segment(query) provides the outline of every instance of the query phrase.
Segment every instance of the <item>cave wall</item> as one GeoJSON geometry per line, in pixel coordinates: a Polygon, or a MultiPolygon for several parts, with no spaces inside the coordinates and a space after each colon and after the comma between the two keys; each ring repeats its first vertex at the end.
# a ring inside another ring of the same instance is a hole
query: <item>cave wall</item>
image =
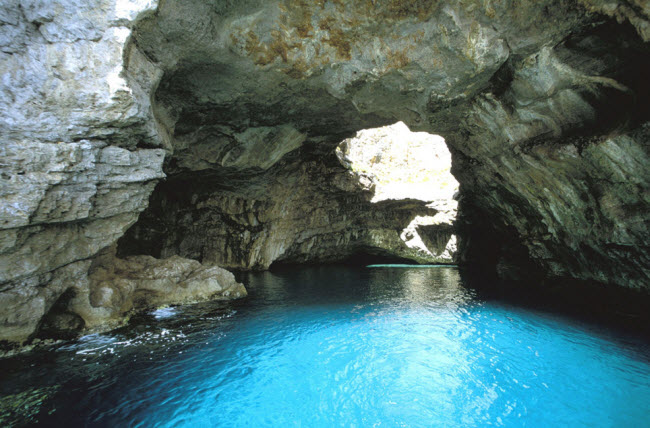
{"type": "MultiPolygon", "coordinates": [[[[82,2],[59,0],[8,0],[0,5],[0,196],[0,348],[34,338],[42,330],[52,332],[56,323],[65,324],[65,318],[72,319],[68,327],[73,330],[123,322],[138,301],[147,304],[148,298],[140,299],[137,295],[152,289],[144,279],[122,288],[116,281],[110,286],[93,279],[98,255],[110,249],[145,209],[157,181],[165,176],[163,170],[165,135],[154,116],[150,100],[163,72],[131,44],[131,31],[136,22],[156,12],[157,2],[144,0],[95,0],[82,2]]],[[[211,281],[193,282],[193,290],[202,289],[209,296],[224,292],[242,293],[224,277],[223,286],[205,286],[211,281]]],[[[191,262],[175,260],[171,264],[185,273],[177,275],[179,284],[202,271],[191,262]]],[[[168,302],[188,300],[187,296],[159,287],[158,293],[169,296],[168,302]]]]}
{"type": "Polygon", "coordinates": [[[466,262],[479,264],[492,252],[489,264],[496,265],[502,276],[513,277],[576,278],[647,290],[650,264],[648,249],[649,117],[647,72],[650,68],[648,44],[642,42],[632,28],[608,22],[573,34],[551,49],[547,47],[527,57],[520,64],[511,64],[507,73],[509,84],[504,90],[479,96],[464,113],[465,136],[453,146],[456,150],[454,171],[462,185],[463,198],[461,206],[469,236],[474,236],[474,243],[467,242],[466,262]],[[500,254],[488,249],[499,248],[500,254]],[[528,266],[522,271],[517,266],[528,266]]]}
{"type": "MultiPolygon", "coordinates": [[[[268,171],[253,173],[243,177],[237,171],[233,175],[197,173],[184,174],[161,183],[153,195],[149,208],[119,242],[120,255],[149,254],[162,258],[178,255],[234,269],[256,270],[267,269],[275,262],[294,263],[322,263],[342,261],[361,254],[382,256],[425,263],[452,263],[454,258],[445,252],[446,247],[432,246],[433,252],[410,247],[400,235],[417,216],[434,216],[441,211],[429,206],[426,200],[406,199],[371,202],[375,186],[373,177],[344,168],[334,154],[307,153],[307,147],[286,157],[268,171]]],[[[444,223],[442,235],[450,235],[450,224],[444,223]]],[[[435,234],[436,225],[429,225],[429,234],[435,234]]]]}
{"type": "Polygon", "coordinates": [[[0,304],[3,314],[0,320],[0,340],[21,341],[33,334],[42,318],[66,291],[85,285],[92,258],[102,249],[113,244],[137,219],[158,179],[164,177],[162,166],[165,152],[161,149],[149,103],[150,83],[157,78],[155,67],[137,52],[125,48],[131,26],[141,17],[155,10],[155,3],[139,1],[123,2],[119,9],[113,1],[76,2],[25,0],[3,2],[0,7],[0,133],[2,141],[0,147],[0,304]],[[126,59],[138,69],[138,75],[128,73],[124,65],[126,59]]]}
{"type": "MultiPolygon", "coordinates": [[[[174,200],[175,191],[197,195],[186,215],[211,229],[170,231],[165,251],[237,266],[267,266],[280,245],[297,260],[316,248],[336,248],[336,240],[346,232],[326,220],[337,203],[339,216],[354,208],[383,230],[395,207],[388,207],[382,214],[360,207],[358,198],[345,202],[329,182],[332,199],[317,196],[323,175],[338,176],[327,159],[338,143],[358,130],[403,121],[412,129],[443,134],[453,154],[454,172],[461,184],[461,255],[465,264],[494,268],[504,276],[585,279],[648,290],[648,245],[648,51],[650,6],[643,0],[516,1],[326,0],[320,1],[90,0],[9,0],[0,4],[0,156],[0,305],[3,309],[0,340],[21,341],[36,332],[43,317],[70,288],[87,292],[97,254],[113,246],[151,201],[174,200]],[[274,228],[254,232],[265,239],[257,254],[247,253],[246,237],[231,236],[229,227],[242,234],[267,214],[274,228]],[[324,232],[302,238],[293,224],[308,224],[307,217],[322,219],[312,226],[324,232]],[[271,193],[298,200],[286,214],[271,193]],[[231,257],[221,242],[236,240],[243,253],[231,257]],[[322,206],[322,215],[303,216],[310,204],[322,206]],[[164,194],[151,196],[157,182],[167,174],[168,181],[156,187],[164,194]]],[[[140,243],[144,252],[163,251],[140,243]]]]}
{"type": "MultiPolygon", "coordinates": [[[[191,172],[195,177],[228,169],[239,181],[268,170],[278,159],[304,146],[318,147],[324,157],[342,138],[359,129],[403,120],[411,129],[443,134],[454,155],[454,172],[461,184],[461,259],[465,265],[493,271],[504,277],[578,278],[646,290],[648,281],[647,149],[648,91],[648,6],[639,1],[455,2],[385,1],[369,2],[336,1],[310,2],[288,0],[271,2],[166,2],[152,18],[144,20],[135,31],[138,47],[166,71],[155,96],[158,116],[166,129],[175,154],[165,169],[171,177],[191,172]]],[[[249,201],[247,183],[225,195],[224,201],[239,198],[249,201]]],[[[253,266],[246,258],[259,258],[250,245],[234,265],[253,266]]],[[[192,248],[209,248],[197,233],[192,248]]],[[[220,261],[231,263],[227,248],[222,246],[220,261]]],[[[266,254],[283,252],[271,241],[266,254]]],[[[226,224],[220,222],[221,235],[228,235],[226,224]]],[[[214,209],[215,216],[222,216],[223,208],[214,209]]],[[[301,226],[288,234],[300,235],[301,226]]]]}

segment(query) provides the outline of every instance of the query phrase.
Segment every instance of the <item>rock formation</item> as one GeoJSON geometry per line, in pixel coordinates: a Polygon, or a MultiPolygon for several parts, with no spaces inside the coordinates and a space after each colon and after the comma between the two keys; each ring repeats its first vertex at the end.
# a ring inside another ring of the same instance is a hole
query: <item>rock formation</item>
{"type": "MultiPolygon", "coordinates": [[[[387,127],[342,142],[334,154],[309,153],[308,147],[286,156],[271,168],[241,177],[235,171],[227,175],[199,173],[170,178],[159,186],[153,197],[149,209],[119,243],[123,254],[151,253],[158,257],[178,255],[237,269],[267,269],[274,262],[321,262],[340,261],[363,253],[424,263],[454,263],[453,225],[457,203],[452,198],[458,186],[448,170],[426,170],[424,162],[403,158],[401,167],[394,162],[406,153],[406,141],[396,141],[408,130],[403,124],[398,127],[387,127]],[[427,239],[436,235],[439,241],[427,248],[416,230],[425,226],[427,239]],[[385,158],[382,162],[370,153],[383,153],[385,158]],[[421,183],[407,183],[416,179],[429,179],[421,183]],[[389,176],[389,168],[404,168],[394,171],[389,176]],[[446,180],[444,187],[435,180],[446,180]]],[[[450,159],[442,159],[442,164],[449,168],[450,159]]],[[[437,141],[449,156],[444,141],[437,141]]]]}
{"type": "Polygon", "coordinates": [[[34,336],[54,307],[89,292],[89,270],[100,252],[114,245],[150,203],[135,228],[119,243],[118,254],[178,255],[228,267],[265,268],[274,261],[328,261],[350,256],[353,252],[390,248],[399,236],[394,225],[434,211],[413,200],[370,205],[371,183],[340,165],[334,152],[338,144],[359,130],[404,121],[411,129],[443,135],[453,155],[453,173],[460,183],[459,252],[462,263],[514,278],[576,279],[647,291],[650,278],[650,250],[648,246],[650,96],[650,7],[645,0],[424,1],[420,0],[245,0],[241,1],[169,0],[9,0],[0,5],[0,183],[0,340],[21,341],[34,336]]]}
{"type": "MultiPolygon", "coordinates": [[[[137,51],[129,49],[127,41],[135,21],[155,10],[155,4],[143,1],[95,1],[89,2],[22,0],[0,4],[0,70],[2,77],[0,96],[1,173],[0,200],[0,305],[3,315],[0,319],[0,341],[20,342],[37,334],[40,327],[47,328],[47,318],[58,318],[59,325],[67,314],[72,314],[71,328],[76,331],[81,318],[92,328],[94,323],[83,315],[91,309],[75,312],[66,305],[72,298],[80,308],[79,296],[88,296],[90,284],[88,273],[93,258],[102,250],[113,245],[146,207],[157,180],[165,176],[162,170],[164,156],[149,100],[160,71],[137,51]],[[124,66],[126,60],[138,71],[131,73],[124,66]]],[[[190,260],[183,264],[175,259],[176,271],[182,265],[188,269],[187,276],[199,270],[190,260]]],[[[109,309],[103,303],[96,307],[92,299],[84,303],[97,311],[109,309]]],[[[112,317],[124,319],[129,313],[125,310],[112,317]]],[[[122,290],[124,301],[135,297],[122,290]]],[[[215,294],[215,287],[204,291],[215,294]]],[[[224,291],[232,286],[227,280],[224,291]]]]}

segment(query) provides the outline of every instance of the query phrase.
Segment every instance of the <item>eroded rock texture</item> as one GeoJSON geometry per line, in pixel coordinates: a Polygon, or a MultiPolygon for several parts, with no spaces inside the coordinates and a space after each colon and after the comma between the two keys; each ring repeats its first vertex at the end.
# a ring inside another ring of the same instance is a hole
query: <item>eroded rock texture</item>
{"type": "Polygon", "coordinates": [[[27,338],[42,316],[81,278],[85,278],[96,254],[116,241],[135,222],[163,171],[169,178],[154,189],[150,208],[121,244],[121,254],[179,255],[232,267],[265,268],[274,260],[317,261],[340,259],[359,249],[382,248],[396,236],[394,221],[405,221],[427,208],[410,201],[371,206],[362,180],[343,168],[334,155],[335,146],[358,130],[403,121],[412,129],[443,135],[453,154],[454,172],[461,185],[460,255],[466,264],[494,269],[506,277],[592,280],[647,291],[650,277],[648,238],[649,31],[650,7],[644,0],[509,1],[333,0],[208,1],[76,0],[13,0],[0,5],[2,175],[1,180],[0,299],[4,310],[1,339],[27,338]]]}
{"type": "MultiPolygon", "coordinates": [[[[403,125],[363,133],[340,144],[336,152],[325,153],[312,147],[304,147],[288,155],[268,170],[251,170],[244,175],[236,170],[221,173],[217,167],[209,173],[196,171],[190,174],[181,174],[160,184],[152,199],[150,208],[119,243],[124,254],[151,253],[160,258],[176,254],[236,269],[267,269],[274,262],[329,262],[370,255],[428,263],[451,263],[455,261],[454,223],[457,204],[452,198],[458,186],[449,172],[450,159],[446,159],[446,168],[429,170],[425,163],[404,156],[408,143],[403,125]],[[400,166],[405,170],[388,173],[387,169],[400,166]],[[433,192],[425,186],[442,188],[433,192]],[[441,180],[452,181],[441,187],[441,180]]],[[[440,138],[443,152],[449,153],[440,138]]],[[[418,156],[417,146],[411,155],[418,156]]],[[[436,151],[430,144],[427,149],[436,151]]]]}
{"type": "Polygon", "coordinates": [[[299,152],[285,158],[269,172],[241,180],[215,175],[190,175],[168,180],[161,184],[152,198],[151,206],[120,243],[125,254],[155,250],[154,255],[161,258],[176,254],[231,268],[246,269],[266,269],[274,262],[328,262],[346,259],[358,253],[365,253],[429,261],[426,257],[406,246],[400,237],[400,233],[416,215],[436,214],[436,210],[426,206],[426,202],[412,199],[371,203],[373,180],[343,168],[334,156],[329,157],[329,164],[318,157],[308,160],[306,154],[299,152]]]}
{"type": "Polygon", "coordinates": [[[463,209],[474,244],[468,243],[468,260],[496,265],[503,275],[522,276],[521,268],[538,269],[541,276],[585,279],[648,290],[650,262],[647,243],[649,212],[649,114],[647,73],[650,67],[647,43],[642,43],[633,29],[607,23],[571,35],[553,48],[546,47],[509,67],[509,85],[500,91],[479,96],[463,116],[466,129],[463,143],[454,145],[457,150],[455,170],[463,188],[463,209]],[[500,252],[485,257],[497,241],[500,252]]]}
{"type": "Polygon", "coordinates": [[[88,273],[92,258],[101,250],[112,245],[135,222],[147,203],[157,180],[165,176],[162,170],[164,156],[149,101],[160,72],[136,50],[129,49],[126,43],[134,22],[155,10],[155,3],[143,1],[97,1],[87,2],[22,0],[3,2],[0,6],[0,136],[0,309],[0,341],[20,342],[34,335],[62,296],[87,293],[88,273]]]}
{"type": "MultiPolygon", "coordinates": [[[[443,134],[452,150],[463,197],[463,260],[470,265],[496,266],[503,276],[569,277],[617,284],[625,287],[646,288],[648,281],[648,190],[647,159],[648,81],[648,6],[643,2],[584,1],[580,2],[435,2],[401,1],[351,2],[341,0],[316,2],[289,1],[224,3],[168,2],[136,29],[138,47],[165,71],[156,95],[157,112],[174,153],[166,169],[173,176],[192,177],[181,188],[192,188],[211,173],[218,185],[231,188],[213,212],[219,217],[236,197],[250,202],[250,182],[264,182],[264,195],[286,168],[274,162],[292,150],[308,162],[311,155],[324,159],[341,138],[359,129],[403,119],[412,129],[443,134]]],[[[240,266],[255,266],[255,249],[234,257],[222,246],[221,260],[241,259],[240,266]]],[[[224,238],[190,246],[205,248],[233,237],[223,231],[224,238]]],[[[236,208],[238,212],[273,211],[267,208],[236,208]]],[[[274,244],[269,244],[267,254],[283,252],[274,244]]],[[[295,171],[297,162],[286,162],[295,171]]],[[[292,187],[281,181],[280,189],[292,187]]],[[[205,257],[195,250],[192,257],[205,257]]]]}

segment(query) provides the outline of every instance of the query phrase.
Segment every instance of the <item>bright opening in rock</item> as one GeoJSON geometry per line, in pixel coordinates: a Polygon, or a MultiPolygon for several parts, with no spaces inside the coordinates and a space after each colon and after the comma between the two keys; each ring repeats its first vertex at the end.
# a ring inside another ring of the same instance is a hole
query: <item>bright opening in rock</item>
{"type": "Polygon", "coordinates": [[[398,122],[392,125],[359,131],[355,137],[343,141],[336,149],[337,156],[344,166],[358,173],[368,175],[375,183],[375,192],[372,203],[388,199],[416,199],[424,201],[453,200],[453,196],[458,190],[459,184],[451,173],[451,155],[442,136],[421,132],[411,132],[403,122],[398,122]]]}
{"type": "Polygon", "coordinates": [[[343,165],[357,175],[361,184],[374,190],[371,202],[375,203],[388,200],[406,200],[410,199],[427,202],[426,206],[437,213],[433,215],[417,215],[400,234],[400,238],[409,248],[421,253],[424,260],[435,262],[454,262],[456,248],[456,237],[453,233],[453,227],[456,219],[458,203],[454,198],[459,188],[459,184],[451,173],[451,155],[442,136],[421,132],[411,132],[403,122],[398,122],[392,125],[359,131],[355,137],[344,140],[336,149],[336,155],[343,165]]]}

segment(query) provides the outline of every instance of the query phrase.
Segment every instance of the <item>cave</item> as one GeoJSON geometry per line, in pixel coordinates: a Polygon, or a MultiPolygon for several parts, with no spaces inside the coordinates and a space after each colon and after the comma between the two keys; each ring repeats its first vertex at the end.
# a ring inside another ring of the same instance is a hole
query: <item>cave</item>
{"type": "MultiPolygon", "coordinates": [[[[203,320],[192,308],[202,308],[227,325],[231,308],[253,318],[243,320],[257,325],[252,310],[261,295],[274,302],[291,295],[307,307],[320,308],[316,296],[335,307],[346,293],[372,301],[388,296],[406,306],[427,300],[426,311],[508,302],[532,315],[539,309],[626,330],[624,334],[647,335],[650,322],[650,168],[650,9],[644,0],[505,1],[339,0],[164,0],[93,0],[82,5],[66,0],[11,0],[0,6],[0,170],[0,351],[8,357],[88,335],[124,334],[151,328],[150,312],[165,306],[203,320]],[[358,290],[337,281],[361,283],[358,290]]],[[[339,424],[323,416],[316,425],[339,424]]],[[[260,420],[237,420],[254,425],[260,420]]]]}
{"type": "MultiPolygon", "coordinates": [[[[273,264],[320,263],[400,262],[405,263],[455,264],[456,238],[454,234],[457,203],[453,198],[458,191],[458,184],[450,172],[451,156],[442,138],[425,133],[412,133],[405,124],[399,122],[389,126],[359,131],[354,137],[343,140],[327,152],[298,148],[284,155],[278,163],[265,169],[239,171],[222,167],[218,161],[206,171],[202,169],[191,173],[167,171],[167,179],[154,189],[147,209],[118,242],[117,255],[121,257],[144,254],[163,259],[175,255],[238,270],[265,270],[273,264]]],[[[237,149],[229,145],[221,154],[224,158],[237,149]]],[[[204,162],[206,155],[195,151],[198,163],[204,162]]],[[[202,143],[215,151],[211,137],[202,143]]]]}

